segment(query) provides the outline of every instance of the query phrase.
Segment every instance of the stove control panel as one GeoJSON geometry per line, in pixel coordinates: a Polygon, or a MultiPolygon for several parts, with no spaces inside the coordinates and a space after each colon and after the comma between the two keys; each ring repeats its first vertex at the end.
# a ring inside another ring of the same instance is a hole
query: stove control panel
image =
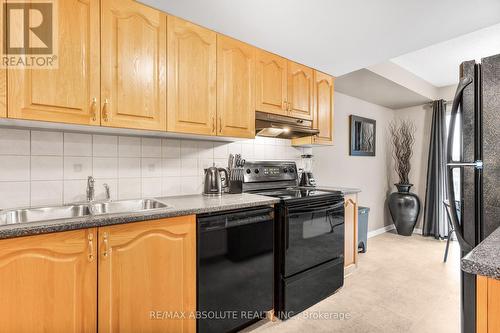
{"type": "Polygon", "coordinates": [[[297,180],[297,168],[295,162],[291,162],[265,161],[260,162],[246,161],[244,168],[245,168],[244,181],[246,183],[273,181],[292,181],[297,180]]]}

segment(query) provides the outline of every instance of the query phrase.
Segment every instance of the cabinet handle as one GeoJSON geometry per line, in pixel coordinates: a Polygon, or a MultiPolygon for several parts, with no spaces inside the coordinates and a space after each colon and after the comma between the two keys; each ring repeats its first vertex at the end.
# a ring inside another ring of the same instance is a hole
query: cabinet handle
{"type": "Polygon", "coordinates": [[[103,109],[103,116],[102,114],[103,120],[107,122],[108,120],[108,114],[107,110],[109,102],[110,101],[106,98],[104,102],[103,109]]]}
{"type": "Polygon", "coordinates": [[[91,109],[91,116],[93,121],[96,121],[96,108],[97,98],[94,97],[92,100],[91,109]]]}
{"type": "Polygon", "coordinates": [[[222,119],[220,115],[219,118],[219,133],[222,133],[222,119]]]}
{"type": "Polygon", "coordinates": [[[108,257],[108,256],[110,253],[109,246],[108,233],[106,232],[104,232],[103,237],[104,249],[103,254],[102,254],[104,258],[108,257]]]}
{"type": "Polygon", "coordinates": [[[285,100],[283,101],[282,102],[282,108],[283,110],[287,110],[287,101],[285,100]]]}
{"type": "Polygon", "coordinates": [[[290,102],[286,103],[288,104],[288,110],[286,111],[291,112],[292,110],[291,103],[290,102]]]}
{"type": "Polygon", "coordinates": [[[93,238],[93,233],[89,233],[88,236],[88,258],[89,262],[92,262],[94,259],[94,253],[93,238]]]}
{"type": "Polygon", "coordinates": [[[212,117],[212,132],[215,133],[216,133],[216,124],[215,117],[216,116],[212,117]]]}

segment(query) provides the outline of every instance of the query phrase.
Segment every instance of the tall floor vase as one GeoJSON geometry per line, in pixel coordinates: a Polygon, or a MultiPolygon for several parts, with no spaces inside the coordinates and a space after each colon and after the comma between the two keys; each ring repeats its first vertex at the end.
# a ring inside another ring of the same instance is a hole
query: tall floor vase
{"type": "Polygon", "coordinates": [[[413,184],[395,184],[397,191],[390,194],[388,203],[391,216],[394,224],[399,235],[410,236],[413,232],[415,226],[420,212],[420,201],[417,195],[410,192],[410,189],[413,184]]]}

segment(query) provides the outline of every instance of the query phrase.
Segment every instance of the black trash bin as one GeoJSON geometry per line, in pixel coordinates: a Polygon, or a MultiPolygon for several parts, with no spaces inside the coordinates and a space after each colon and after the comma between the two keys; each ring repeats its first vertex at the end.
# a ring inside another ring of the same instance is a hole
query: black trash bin
{"type": "Polygon", "coordinates": [[[366,253],[367,249],[367,243],[368,223],[368,218],[370,209],[369,207],[365,207],[359,206],[358,209],[358,252],[366,253]]]}

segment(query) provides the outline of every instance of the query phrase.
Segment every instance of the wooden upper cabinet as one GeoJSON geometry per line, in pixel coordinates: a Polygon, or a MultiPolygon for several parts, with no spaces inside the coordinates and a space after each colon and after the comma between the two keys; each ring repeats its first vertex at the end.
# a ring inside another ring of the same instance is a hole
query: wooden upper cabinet
{"type": "Polygon", "coordinates": [[[88,229],[50,234],[0,240],[0,332],[97,332],[97,262],[96,258],[97,234],[96,229],[88,229]]]}
{"type": "Polygon", "coordinates": [[[316,71],[314,72],[314,106],[315,114],[313,123],[315,128],[319,129],[319,134],[314,137],[314,142],[320,144],[331,144],[333,140],[334,104],[334,78],[326,74],[316,71]]]}
{"type": "Polygon", "coordinates": [[[101,29],[101,45],[102,49],[101,68],[101,125],[106,126],[158,130],[166,130],[166,30],[167,18],[164,13],[131,0],[102,0],[101,29]]]}
{"type": "Polygon", "coordinates": [[[255,94],[256,98],[256,110],[259,111],[283,115],[287,115],[287,91],[288,87],[287,80],[287,60],[281,57],[262,50],[257,50],[256,59],[256,90],[255,94]]]}
{"type": "Polygon", "coordinates": [[[99,107],[99,75],[100,71],[99,50],[99,0],[66,0],[58,2],[58,46],[58,67],[54,69],[8,69],[8,117],[14,118],[79,124],[96,125],[100,124],[99,107]]]}
{"type": "Polygon", "coordinates": [[[216,57],[217,53],[216,38],[216,33],[173,16],[169,16],[167,33],[168,53],[168,108],[167,131],[208,135],[216,135],[216,68],[217,64],[216,57]]]}
{"type": "Polygon", "coordinates": [[[191,315],[196,309],[196,219],[193,215],[173,218],[104,227],[99,228],[99,332],[196,332],[196,323],[195,319],[171,319],[154,317],[156,311],[191,315]]]}
{"type": "Polygon", "coordinates": [[[314,70],[306,66],[290,61],[288,61],[288,115],[290,116],[308,120],[312,120],[314,111],[314,70]]]}
{"type": "Polygon", "coordinates": [[[222,35],[217,35],[217,99],[218,135],[236,137],[255,138],[255,48],[249,45],[222,35]]]}

